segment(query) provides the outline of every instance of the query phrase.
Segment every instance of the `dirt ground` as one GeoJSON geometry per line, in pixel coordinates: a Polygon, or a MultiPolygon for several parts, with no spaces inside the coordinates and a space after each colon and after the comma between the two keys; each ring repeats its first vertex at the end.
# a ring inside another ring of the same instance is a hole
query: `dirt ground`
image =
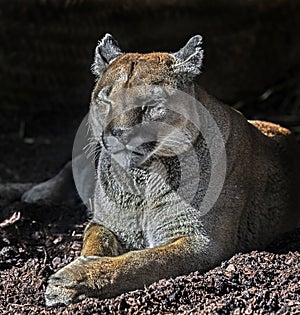
{"type": "Polygon", "coordinates": [[[80,251],[85,218],[85,212],[83,208],[72,209],[61,207],[51,207],[26,205],[21,203],[15,203],[8,208],[15,212],[20,212],[20,218],[14,223],[0,229],[0,266],[1,272],[0,289],[0,314],[144,314],[300,314],[300,277],[299,273],[300,259],[300,230],[294,232],[274,244],[266,251],[243,254],[239,253],[227,261],[222,262],[220,266],[202,275],[197,272],[176,278],[164,279],[140,290],[127,293],[112,299],[101,300],[89,298],[80,303],[68,306],[61,306],[46,308],[44,302],[44,292],[48,277],[54,272],[78,256],[80,251]]]}

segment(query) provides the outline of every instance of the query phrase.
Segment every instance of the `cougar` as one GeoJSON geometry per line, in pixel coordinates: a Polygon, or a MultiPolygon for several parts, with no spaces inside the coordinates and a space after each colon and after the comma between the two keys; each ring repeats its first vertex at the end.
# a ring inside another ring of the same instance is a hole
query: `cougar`
{"type": "MultiPolygon", "coordinates": [[[[201,46],[202,39],[199,35],[192,37],[182,49],[175,53],[123,53],[111,35],[107,34],[97,45],[92,70],[96,77],[96,83],[92,94],[88,122],[97,151],[95,187],[90,202],[92,217],[85,230],[81,256],[50,277],[45,295],[47,306],[77,302],[87,297],[107,298],[115,296],[123,292],[140,288],[162,278],[173,277],[196,271],[205,272],[237,252],[263,248],[279,234],[297,227],[300,217],[300,200],[299,147],[290,131],[276,124],[260,121],[249,121],[239,112],[210,96],[196,81],[201,69],[203,54],[201,46]]],[[[64,170],[59,176],[71,171],[64,170]]]]}

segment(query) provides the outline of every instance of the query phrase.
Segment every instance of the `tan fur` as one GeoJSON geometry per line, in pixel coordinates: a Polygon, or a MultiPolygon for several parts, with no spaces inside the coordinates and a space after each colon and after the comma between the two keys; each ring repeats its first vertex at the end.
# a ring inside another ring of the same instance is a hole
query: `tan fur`
{"type": "Polygon", "coordinates": [[[121,247],[113,234],[103,227],[93,223],[90,223],[87,227],[84,234],[83,245],[82,252],[81,250],[81,255],[90,256],[116,256],[121,255],[122,251],[121,247]]]}

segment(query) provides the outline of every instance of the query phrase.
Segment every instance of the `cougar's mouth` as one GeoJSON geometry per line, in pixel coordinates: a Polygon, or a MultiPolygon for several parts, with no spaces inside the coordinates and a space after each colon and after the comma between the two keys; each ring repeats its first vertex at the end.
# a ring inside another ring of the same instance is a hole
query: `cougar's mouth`
{"type": "Polygon", "coordinates": [[[156,142],[153,140],[153,136],[142,134],[133,134],[132,130],[128,131],[120,130],[114,130],[104,134],[102,138],[104,147],[114,160],[123,167],[144,167],[156,146],[156,142]]]}
{"type": "Polygon", "coordinates": [[[152,150],[141,148],[128,149],[127,147],[122,148],[124,149],[120,149],[116,150],[112,149],[111,154],[112,158],[122,166],[122,167],[127,168],[142,168],[149,164],[148,163],[152,154],[151,155],[152,150]]]}

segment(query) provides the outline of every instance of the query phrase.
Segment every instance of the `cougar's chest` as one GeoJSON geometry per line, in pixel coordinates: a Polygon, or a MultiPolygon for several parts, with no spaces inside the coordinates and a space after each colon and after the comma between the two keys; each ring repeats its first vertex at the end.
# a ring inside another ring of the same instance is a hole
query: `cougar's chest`
{"type": "Polygon", "coordinates": [[[147,248],[149,244],[148,244],[145,236],[143,232],[143,208],[141,207],[137,208],[135,203],[133,200],[130,204],[127,199],[127,201],[122,208],[118,206],[113,202],[104,196],[101,198],[102,194],[98,194],[99,197],[95,197],[95,203],[97,208],[94,214],[93,220],[100,224],[104,226],[114,233],[118,239],[125,249],[129,251],[147,248]]]}
{"type": "MultiPolygon", "coordinates": [[[[134,250],[158,246],[170,241],[174,238],[191,233],[196,233],[194,214],[198,210],[192,208],[177,191],[179,177],[173,164],[168,167],[166,164],[158,163],[153,163],[151,168],[143,169],[125,169],[113,164],[111,160],[102,158],[98,170],[97,184],[94,199],[94,216],[93,220],[97,223],[101,224],[113,232],[125,248],[129,250],[134,250]]],[[[191,180],[186,181],[186,190],[188,191],[191,180]]]]}
{"type": "Polygon", "coordinates": [[[145,189],[147,181],[147,173],[140,170],[127,170],[122,168],[106,157],[102,157],[101,162],[98,168],[97,182],[94,197],[94,215],[93,220],[103,225],[114,233],[123,246],[128,250],[134,250],[146,248],[148,246],[146,237],[143,232],[143,225],[145,202],[145,189]]]}

